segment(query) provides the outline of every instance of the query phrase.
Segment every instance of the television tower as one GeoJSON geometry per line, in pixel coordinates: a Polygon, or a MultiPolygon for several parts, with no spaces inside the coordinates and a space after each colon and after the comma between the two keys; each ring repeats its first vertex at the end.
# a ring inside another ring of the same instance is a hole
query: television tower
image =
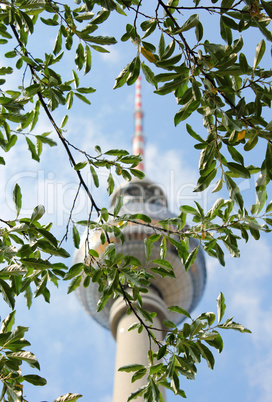
{"type": "MultiPolygon", "coordinates": [[[[116,299],[110,299],[105,307],[101,312],[97,313],[96,306],[100,296],[96,282],[91,284],[86,288],[80,285],[77,295],[87,312],[99,323],[110,330],[116,340],[116,365],[113,398],[113,402],[126,402],[131,393],[147,383],[145,377],[131,384],[131,374],[117,371],[122,366],[136,363],[148,365],[147,353],[149,349],[149,339],[144,330],[139,334],[137,330],[128,331],[129,327],[138,320],[133,314],[126,315],[127,306],[121,296],[116,299]]],[[[143,307],[148,311],[157,313],[153,323],[154,328],[162,329],[164,318],[173,321],[176,325],[183,321],[184,317],[179,314],[167,311],[167,307],[177,305],[190,312],[195,308],[202,296],[205,287],[206,275],[205,260],[201,249],[195,261],[188,271],[186,271],[174,247],[169,246],[167,252],[167,259],[173,267],[176,278],[167,277],[163,278],[157,275],[153,279],[147,293],[142,295],[143,307]]],[[[174,216],[169,210],[166,196],[160,186],[146,178],[142,179],[133,178],[129,183],[125,183],[117,188],[113,194],[111,201],[111,208],[113,209],[118,195],[123,195],[123,204],[120,214],[129,214],[142,213],[148,215],[154,222],[174,216]]],[[[116,252],[136,256],[145,267],[146,261],[143,240],[154,233],[150,228],[135,224],[125,226],[123,233],[125,238],[123,245],[119,239],[110,236],[110,240],[116,244],[116,252]]],[[[133,154],[144,156],[143,114],[141,96],[141,81],[140,76],[136,83],[135,112],[135,129],[133,137],[133,154]]],[[[100,234],[96,232],[89,235],[89,248],[97,250],[101,255],[106,246],[100,243],[100,234]]],[[[74,258],[74,263],[83,261],[85,254],[85,237],[74,258]]],[[[152,248],[151,260],[160,257],[160,247],[157,241],[152,248]]],[[[157,340],[163,340],[163,331],[156,331],[157,340]]],[[[194,248],[197,244],[196,239],[190,239],[190,247],[194,248]]],[[[144,158],[137,168],[144,172],[144,158]]],[[[143,397],[136,399],[143,402],[143,397]]]]}

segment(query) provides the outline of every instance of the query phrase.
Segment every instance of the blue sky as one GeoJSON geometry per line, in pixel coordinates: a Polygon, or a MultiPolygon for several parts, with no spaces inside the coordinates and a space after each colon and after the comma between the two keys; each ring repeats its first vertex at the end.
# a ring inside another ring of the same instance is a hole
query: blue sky
{"type": "MultiPolygon", "coordinates": [[[[207,368],[205,362],[199,366],[199,373],[195,381],[182,380],[182,386],[186,393],[188,401],[201,402],[233,401],[254,402],[272,402],[272,342],[271,338],[272,326],[271,318],[272,308],[271,283],[271,235],[266,235],[257,242],[251,239],[247,245],[241,244],[241,259],[226,258],[226,267],[222,268],[214,259],[206,258],[208,278],[204,297],[194,313],[194,317],[205,311],[216,311],[216,299],[220,291],[224,293],[227,305],[226,317],[234,316],[234,320],[251,329],[252,334],[241,334],[237,332],[223,332],[224,348],[222,354],[217,356],[214,372],[207,368]]],[[[94,322],[81,307],[74,294],[67,295],[67,284],[63,283],[57,291],[52,285],[51,303],[47,304],[40,298],[34,300],[31,310],[27,310],[22,296],[17,302],[17,324],[30,327],[27,337],[41,365],[41,375],[47,378],[48,386],[38,388],[29,385],[25,386],[26,399],[32,402],[52,401],[57,397],[68,392],[77,392],[83,394],[82,402],[111,402],[115,349],[115,343],[110,333],[94,322]]],[[[93,60],[93,70],[85,79],[86,85],[97,87],[97,92],[91,96],[92,106],[88,106],[76,101],[75,109],[71,111],[67,128],[67,139],[94,155],[94,145],[99,144],[105,151],[116,147],[131,149],[131,138],[133,131],[134,87],[126,87],[113,91],[114,79],[136,53],[136,48],[129,43],[115,46],[109,55],[95,54],[93,60]]],[[[142,79],[144,118],[144,132],[146,136],[146,175],[163,186],[168,196],[171,211],[177,212],[179,203],[192,204],[195,198],[207,210],[217,197],[209,191],[196,195],[191,192],[197,180],[197,168],[199,152],[193,148],[193,141],[186,132],[185,123],[174,128],[173,118],[178,109],[173,96],[160,97],[154,94],[152,88],[142,79]]],[[[23,191],[23,214],[29,214],[37,204],[45,204],[47,212],[44,222],[53,221],[58,239],[63,236],[73,196],[77,188],[76,176],[70,167],[67,157],[61,146],[44,150],[40,165],[30,159],[23,137],[7,156],[7,166],[1,168],[1,183],[5,183],[4,191],[1,192],[0,207],[9,217],[13,217],[12,189],[17,180],[23,191]]],[[[86,177],[100,207],[109,206],[105,188],[105,174],[101,171],[102,190],[93,189],[91,179],[86,177]]],[[[75,210],[75,220],[82,219],[88,214],[88,202],[82,194],[75,210]]],[[[248,204],[254,202],[254,183],[243,181],[240,186],[248,204]]],[[[192,118],[190,122],[200,135],[205,133],[200,119],[192,118]]],[[[52,129],[43,115],[37,130],[41,133],[52,129]]],[[[261,145],[253,156],[255,164],[262,156],[263,150],[261,145]]],[[[259,38],[254,36],[250,40],[254,51],[250,50],[253,58],[259,38]]],[[[53,114],[59,123],[66,112],[64,108],[53,114]]],[[[111,35],[113,20],[104,29],[104,34],[111,35]]],[[[65,246],[72,256],[74,249],[70,239],[65,246]]],[[[1,302],[1,318],[7,314],[8,308],[1,302]]],[[[176,401],[178,397],[168,394],[167,402],[176,401]]],[[[65,63],[71,62],[69,55],[65,63]]],[[[222,196],[227,198],[227,193],[223,192],[222,196]]],[[[55,41],[51,38],[48,45],[55,41]]]]}

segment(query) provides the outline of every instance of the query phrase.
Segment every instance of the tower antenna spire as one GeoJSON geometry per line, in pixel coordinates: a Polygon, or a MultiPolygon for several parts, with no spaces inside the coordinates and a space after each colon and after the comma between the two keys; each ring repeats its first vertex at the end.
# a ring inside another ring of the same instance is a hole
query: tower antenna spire
{"type": "Polygon", "coordinates": [[[143,172],[145,171],[144,164],[144,146],[143,123],[143,112],[142,107],[141,84],[141,77],[139,76],[136,82],[135,103],[135,113],[134,111],[135,119],[135,129],[133,137],[133,154],[136,155],[140,154],[143,160],[138,164],[137,169],[143,172]]]}

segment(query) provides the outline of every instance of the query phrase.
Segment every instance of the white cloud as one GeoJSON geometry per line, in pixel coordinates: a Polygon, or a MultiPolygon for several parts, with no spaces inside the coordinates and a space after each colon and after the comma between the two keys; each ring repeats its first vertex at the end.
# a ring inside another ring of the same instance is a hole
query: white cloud
{"type": "Polygon", "coordinates": [[[105,62],[115,64],[115,65],[120,63],[121,62],[119,61],[123,59],[122,54],[117,48],[118,47],[106,46],[105,45],[105,49],[106,49],[110,52],[108,53],[101,53],[100,55],[104,63],[105,62]]]}

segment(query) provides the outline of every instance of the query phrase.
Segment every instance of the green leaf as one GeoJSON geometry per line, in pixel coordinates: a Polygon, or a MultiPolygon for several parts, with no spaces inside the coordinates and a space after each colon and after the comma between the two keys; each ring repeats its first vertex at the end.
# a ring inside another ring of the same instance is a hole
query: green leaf
{"type": "Polygon", "coordinates": [[[199,250],[199,246],[198,246],[194,248],[187,258],[184,265],[185,265],[185,270],[187,271],[194,262],[195,261],[199,250]]]}
{"type": "Polygon", "coordinates": [[[164,268],[160,267],[151,267],[149,270],[154,273],[159,275],[164,278],[165,277],[169,277],[174,278],[176,277],[174,271],[172,270],[168,270],[164,268]]]}
{"type": "Polygon", "coordinates": [[[229,162],[228,164],[227,162],[227,167],[233,172],[240,177],[242,177],[248,179],[251,177],[250,172],[244,166],[234,162],[229,162]]]}
{"type": "Polygon", "coordinates": [[[15,303],[14,295],[12,290],[10,287],[4,280],[0,279],[0,290],[2,294],[2,296],[6,303],[13,309],[14,309],[15,303]]]}
{"type": "Polygon", "coordinates": [[[68,393],[64,395],[59,397],[55,400],[52,402],[76,402],[80,397],[81,399],[82,395],[75,393],[71,394],[73,393],[68,393]]]}
{"type": "Polygon", "coordinates": [[[82,276],[80,275],[76,277],[72,279],[72,280],[68,288],[67,293],[68,294],[75,290],[75,289],[79,287],[82,279],[82,276]]]}
{"type": "Polygon", "coordinates": [[[78,231],[75,225],[73,225],[73,240],[75,248],[79,249],[80,241],[80,236],[78,231]]]}
{"type": "Polygon", "coordinates": [[[77,92],[74,93],[76,97],[85,103],[89,105],[92,103],[86,98],[86,97],[81,94],[77,92]]]}
{"type": "Polygon", "coordinates": [[[218,319],[218,323],[220,323],[224,315],[226,307],[225,300],[224,296],[222,292],[221,291],[217,299],[217,309],[218,319]]]}
{"type": "Polygon", "coordinates": [[[26,381],[31,384],[37,386],[43,386],[47,384],[47,383],[46,379],[43,378],[38,375],[25,375],[22,377],[24,381],[26,381]]]}
{"type": "Polygon", "coordinates": [[[188,213],[193,215],[197,215],[199,214],[197,210],[195,208],[188,205],[181,205],[179,208],[181,212],[183,212],[187,214],[188,213]]]}
{"type": "Polygon", "coordinates": [[[27,137],[25,137],[28,145],[28,148],[31,154],[32,159],[33,159],[39,162],[39,160],[40,160],[35,148],[35,146],[31,140],[27,137]]]}
{"type": "Polygon", "coordinates": [[[204,175],[200,177],[197,183],[197,185],[193,191],[196,192],[200,192],[205,190],[210,184],[215,177],[217,173],[216,169],[213,169],[208,175],[204,175]]]}
{"type": "Polygon", "coordinates": [[[58,32],[55,42],[53,50],[53,54],[56,55],[61,52],[62,46],[62,37],[61,28],[58,32]]]}
{"type": "Polygon", "coordinates": [[[220,325],[218,325],[219,328],[226,329],[231,329],[236,330],[243,333],[251,333],[251,331],[240,324],[232,321],[232,319],[228,319],[226,322],[220,325]]]}
{"type": "Polygon", "coordinates": [[[98,12],[96,17],[93,19],[92,20],[92,24],[100,24],[104,22],[109,16],[110,15],[110,11],[107,10],[103,10],[98,12]]]}
{"type": "Polygon", "coordinates": [[[178,31],[179,32],[183,32],[189,30],[194,27],[198,25],[199,23],[199,16],[196,14],[192,14],[188,19],[182,26],[178,31]]]}
{"type": "Polygon", "coordinates": [[[165,320],[164,319],[163,324],[166,328],[176,328],[176,324],[169,320],[165,320]]]}
{"type": "Polygon", "coordinates": [[[19,214],[21,209],[22,203],[22,196],[20,187],[16,182],[13,192],[13,200],[15,204],[16,212],[16,216],[17,218],[19,214]]]}
{"type": "Polygon", "coordinates": [[[40,17],[41,21],[45,24],[51,26],[56,26],[60,24],[58,22],[53,20],[54,19],[45,19],[42,17],[40,17]]]}
{"type": "Polygon", "coordinates": [[[30,219],[30,223],[32,223],[39,220],[44,214],[45,213],[45,209],[43,205],[39,205],[35,207],[32,214],[30,219]]]}
{"type": "Polygon", "coordinates": [[[191,126],[187,123],[186,126],[186,128],[189,134],[195,139],[201,143],[204,143],[204,141],[201,136],[200,136],[193,130],[191,126]]]}
{"type": "Polygon", "coordinates": [[[88,45],[85,46],[84,59],[84,74],[87,74],[91,69],[91,61],[92,63],[91,51],[88,45]]]}
{"type": "Polygon", "coordinates": [[[15,312],[17,311],[12,311],[2,322],[1,330],[0,332],[3,333],[10,332],[15,322],[15,312]]]}
{"type": "Polygon", "coordinates": [[[153,263],[154,263],[165,268],[167,268],[172,270],[173,268],[171,264],[166,260],[162,259],[155,259],[150,262],[153,263]]]}
{"type": "Polygon", "coordinates": [[[266,12],[271,19],[272,17],[272,10],[271,3],[269,1],[265,1],[261,0],[261,3],[266,12]]]}
{"type": "Polygon", "coordinates": [[[42,234],[43,237],[47,240],[55,247],[59,246],[58,245],[58,241],[57,240],[52,233],[45,229],[41,228],[37,228],[35,229],[38,233],[42,234]]]}
{"type": "Polygon", "coordinates": [[[143,386],[136,390],[137,391],[132,392],[127,401],[128,402],[129,402],[134,399],[137,399],[138,396],[143,396],[143,395],[145,392],[147,388],[146,384],[145,386],[143,386]]]}
{"type": "Polygon", "coordinates": [[[107,189],[108,195],[111,195],[113,191],[115,183],[114,185],[114,181],[111,173],[110,173],[107,180],[107,189]]]}
{"type": "Polygon", "coordinates": [[[253,68],[256,69],[256,68],[259,64],[265,52],[266,47],[264,38],[258,44],[256,48],[256,50],[254,60],[253,68]]]}
{"type": "Polygon", "coordinates": [[[176,127],[181,121],[182,121],[186,120],[192,113],[194,111],[199,107],[200,101],[201,100],[194,100],[194,98],[191,98],[179,111],[175,116],[174,119],[174,123],[176,127]]]}
{"type": "Polygon", "coordinates": [[[79,43],[76,50],[76,54],[75,63],[77,67],[78,70],[81,70],[83,66],[84,60],[84,49],[82,44],[80,43],[79,43]]]}
{"type": "Polygon", "coordinates": [[[140,179],[143,179],[145,176],[144,172],[141,171],[137,169],[130,168],[130,171],[132,175],[140,179]]]}
{"type": "Polygon", "coordinates": [[[92,176],[94,183],[97,188],[99,187],[99,181],[98,176],[96,172],[96,171],[92,165],[90,165],[90,168],[92,176]]]}
{"type": "Polygon", "coordinates": [[[83,37],[87,42],[94,43],[100,45],[112,45],[117,43],[116,39],[113,37],[103,36],[95,36],[97,37],[87,35],[83,37]]]}
{"type": "Polygon", "coordinates": [[[130,62],[120,73],[116,79],[115,78],[115,83],[113,89],[119,88],[123,86],[125,83],[129,74],[129,70],[130,62]]]}
{"type": "Polygon", "coordinates": [[[203,24],[202,26],[201,22],[199,22],[195,29],[196,38],[198,42],[202,40],[201,39],[203,38],[203,24]]]}
{"type": "Polygon", "coordinates": [[[229,191],[229,195],[231,199],[232,199],[237,203],[241,210],[243,207],[243,199],[240,193],[240,191],[238,187],[234,181],[226,174],[225,175],[225,179],[227,187],[229,191]]]}
{"type": "Polygon", "coordinates": [[[172,306],[168,307],[168,309],[170,312],[175,312],[179,314],[181,314],[191,319],[191,317],[189,313],[185,310],[182,308],[178,306],[172,306]]]}
{"type": "Polygon", "coordinates": [[[198,348],[199,349],[202,356],[207,362],[208,367],[212,369],[214,368],[214,364],[215,362],[214,357],[210,350],[204,345],[200,342],[197,342],[196,344],[198,348]]]}
{"type": "MultiPolygon", "coordinates": [[[[46,144],[48,144],[50,147],[57,146],[57,143],[53,140],[44,135],[36,135],[36,139],[37,139],[43,143],[46,144]]],[[[69,117],[67,116],[66,116],[67,118],[69,117]]]]}
{"type": "Polygon", "coordinates": [[[119,194],[116,198],[114,209],[114,210],[113,214],[115,218],[119,213],[123,205],[123,197],[120,195],[119,194]]]}
{"type": "Polygon", "coordinates": [[[266,213],[272,211],[272,201],[270,201],[266,208],[266,212],[265,210],[266,213]]]}
{"type": "Polygon", "coordinates": [[[52,265],[49,261],[41,259],[42,258],[24,258],[20,261],[22,261],[22,264],[28,267],[36,269],[48,269],[52,267],[52,265]]]}
{"type": "Polygon", "coordinates": [[[123,366],[118,369],[118,371],[123,372],[135,372],[142,369],[145,369],[145,366],[140,364],[131,364],[129,365],[123,366]]]}
{"type": "Polygon", "coordinates": [[[135,372],[131,379],[131,381],[132,383],[138,380],[139,379],[140,379],[147,373],[147,369],[145,367],[135,372]]]}
{"type": "Polygon", "coordinates": [[[78,171],[84,168],[87,164],[87,163],[85,160],[84,162],[80,162],[78,163],[74,166],[74,170],[78,171]]]}
{"type": "Polygon", "coordinates": [[[129,155],[128,151],[120,149],[112,149],[110,150],[106,152],[105,151],[105,155],[117,156],[120,157],[124,156],[129,155]]]}
{"type": "Polygon", "coordinates": [[[109,218],[109,214],[107,209],[106,208],[102,208],[100,212],[101,212],[101,218],[106,222],[107,222],[109,218]]]}
{"type": "Polygon", "coordinates": [[[148,238],[147,237],[144,241],[144,246],[146,258],[147,263],[150,259],[151,254],[153,247],[153,242],[148,238]]]}
{"type": "Polygon", "coordinates": [[[157,82],[155,78],[155,74],[153,72],[150,68],[150,67],[146,65],[146,64],[142,62],[141,65],[142,70],[144,74],[146,81],[151,84],[157,89],[157,82]]]}
{"type": "Polygon", "coordinates": [[[28,351],[18,351],[20,352],[16,352],[8,353],[8,357],[9,359],[13,359],[21,361],[21,360],[27,362],[30,366],[35,367],[39,369],[39,364],[35,355],[32,353],[28,351]]]}

